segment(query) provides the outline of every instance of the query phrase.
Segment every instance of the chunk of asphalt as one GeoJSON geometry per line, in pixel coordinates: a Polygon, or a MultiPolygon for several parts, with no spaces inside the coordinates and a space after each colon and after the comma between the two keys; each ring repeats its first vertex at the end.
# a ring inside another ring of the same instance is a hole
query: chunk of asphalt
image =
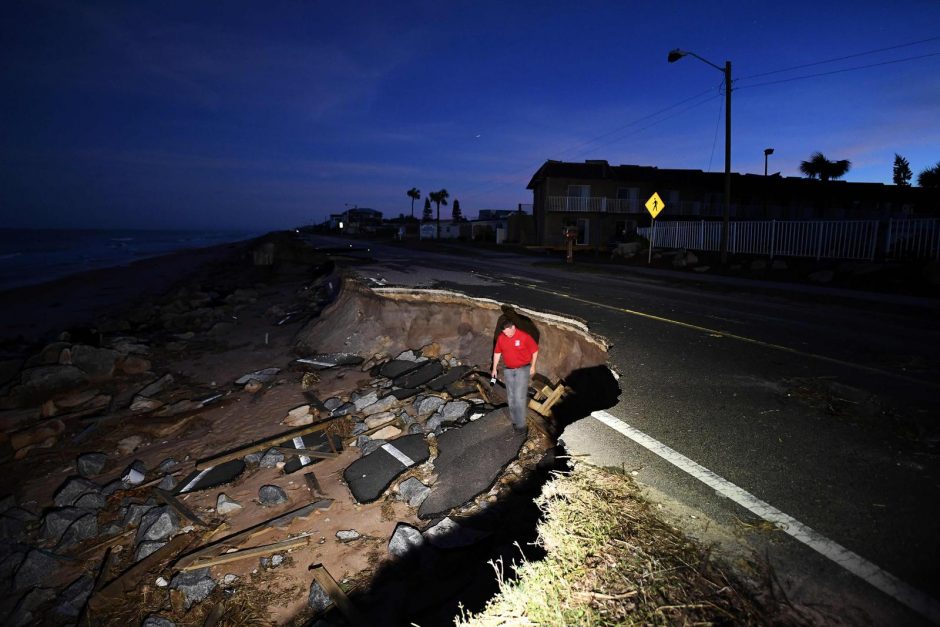
{"type": "Polygon", "coordinates": [[[508,408],[499,408],[460,428],[447,431],[437,437],[438,453],[434,463],[438,479],[417,513],[423,519],[433,518],[463,504],[489,488],[500,473],[517,455],[525,439],[523,434],[513,435],[508,408]]]}
{"type": "Polygon", "coordinates": [[[443,371],[443,366],[439,361],[433,360],[421,363],[419,367],[414,370],[393,379],[393,385],[397,387],[406,388],[413,388],[423,385],[441,375],[443,371]]]}
{"type": "Polygon", "coordinates": [[[421,366],[423,362],[417,362],[413,360],[403,359],[397,359],[385,363],[380,367],[379,372],[380,375],[390,379],[395,379],[405,374],[415,370],[421,366]]]}
{"type": "Polygon", "coordinates": [[[323,402],[323,406],[329,411],[331,412],[345,403],[338,397],[332,397],[323,402]]]}
{"type": "Polygon", "coordinates": [[[390,392],[390,395],[393,396],[400,401],[404,400],[416,395],[419,389],[416,388],[396,388],[390,392]]]}
{"type": "Polygon", "coordinates": [[[457,381],[446,386],[447,393],[454,398],[460,398],[469,394],[477,392],[477,387],[466,382],[462,381],[457,381]]]}
{"type": "Polygon", "coordinates": [[[468,366],[463,365],[452,368],[445,373],[433,379],[426,384],[429,389],[436,391],[443,391],[451,384],[457,381],[473,370],[468,366]]]}
{"type": "Polygon", "coordinates": [[[242,459],[236,459],[199,471],[195,471],[179,483],[180,487],[177,492],[181,494],[213,488],[231,482],[245,471],[246,465],[242,459]]]}
{"type": "Polygon", "coordinates": [[[242,386],[253,380],[263,384],[271,383],[279,373],[281,369],[274,367],[270,368],[267,368],[244,375],[235,381],[235,385],[242,386]]]}
{"type": "Polygon", "coordinates": [[[449,517],[445,517],[437,523],[424,530],[423,537],[433,546],[440,549],[454,549],[472,546],[488,535],[486,532],[459,523],[449,517]]]}
{"type": "Polygon", "coordinates": [[[357,502],[366,503],[376,500],[399,474],[407,468],[425,462],[430,456],[430,450],[422,435],[416,434],[402,437],[383,445],[370,454],[355,461],[346,468],[343,476],[357,502]]]}

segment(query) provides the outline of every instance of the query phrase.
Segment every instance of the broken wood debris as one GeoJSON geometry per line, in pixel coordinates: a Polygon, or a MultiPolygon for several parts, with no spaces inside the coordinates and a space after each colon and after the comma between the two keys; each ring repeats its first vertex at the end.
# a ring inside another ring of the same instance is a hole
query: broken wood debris
{"type": "Polygon", "coordinates": [[[331,452],[327,452],[310,449],[297,448],[274,446],[267,450],[274,450],[286,455],[299,456],[313,457],[325,459],[329,459],[337,457],[339,453],[331,452]]]}
{"type": "Polygon", "coordinates": [[[196,561],[230,548],[234,548],[249,540],[274,528],[285,526],[296,518],[303,518],[318,510],[327,510],[332,504],[332,499],[322,499],[255,525],[244,530],[225,537],[181,557],[173,566],[175,570],[189,570],[188,566],[196,561]]]}
{"type": "Polygon", "coordinates": [[[355,626],[365,625],[367,624],[364,618],[351,602],[346,594],[340,587],[332,576],[322,564],[316,564],[309,567],[316,581],[330,597],[349,623],[355,626]]]}
{"type": "Polygon", "coordinates": [[[154,488],[154,492],[155,496],[173,509],[178,513],[187,519],[196,524],[203,527],[208,527],[207,523],[202,520],[184,504],[168,492],[159,488],[154,488]]]}
{"type": "MultiPolygon", "coordinates": [[[[334,426],[336,418],[323,421],[319,423],[279,434],[240,448],[236,449],[211,457],[199,460],[195,466],[195,470],[203,470],[227,461],[241,458],[251,453],[266,450],[282,442],[301,436],[329,429],[334,426]]],[[[327,437],[334,453],[336,452],[331,438],[327,437]]]]}
{"type": "Polygon", "coordinates": [[[534,397],[529,402],[528,407],[545,417],[551,417],[551,407],[560,400],[569,390],[562,381],[554,385],[546,385],[537,391],[534,397]]]}
{"type": "Polygon", "coordinates": [[[211,557],[203,557],[191,562],[180,568],[181,571],[193,570],[227,563],[253,557],[257,557],[308,545],[313,536],[309,533],[274,543],[226,553],[211,557]]]}

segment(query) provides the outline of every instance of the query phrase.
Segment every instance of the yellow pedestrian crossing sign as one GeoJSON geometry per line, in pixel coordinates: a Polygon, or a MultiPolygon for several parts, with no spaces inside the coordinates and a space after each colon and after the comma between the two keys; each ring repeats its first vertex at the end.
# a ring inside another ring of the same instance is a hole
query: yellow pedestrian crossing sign
{"type": "Polygon", "coordinates": [[[654,220],[660,212],[665,208],[664,203],[657,193],[655,191],[645,204],[645,206],[654,220]]]}

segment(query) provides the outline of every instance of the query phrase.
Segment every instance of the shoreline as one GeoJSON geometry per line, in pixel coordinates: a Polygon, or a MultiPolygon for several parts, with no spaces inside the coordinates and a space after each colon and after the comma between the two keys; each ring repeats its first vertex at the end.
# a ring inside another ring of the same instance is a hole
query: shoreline
{"type": "Polygon", "coordinates": [[[117,314],[137,304],[157,297],[188,277],[209,265],[222,263],[248,251],[253,244],[266,235],[255,238],[200,248],[189,248],[137,260],[125,265],[88,270],[38,284],[16,287],[0,292],[0,298],[6,303],[0,316],[0,352],[7,352],[12,348],[54,339],[53,335],[67,328],[95,324],[97,319],[106,314],[117,314]]]}

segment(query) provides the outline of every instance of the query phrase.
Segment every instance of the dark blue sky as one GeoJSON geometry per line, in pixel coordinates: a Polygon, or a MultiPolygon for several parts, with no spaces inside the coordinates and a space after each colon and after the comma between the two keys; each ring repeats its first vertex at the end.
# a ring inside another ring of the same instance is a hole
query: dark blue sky
{"type": "Polygon", "coordinates": [[[763,172],[763,148],[774,147],[769,171],[798,176],[799,162],[815,151],[854,163],[846,180],[890,182],[894,152],[907,156],[915,173],[940,161],[940,3],[934,0],[807,2],[498,2],[422,2],[5,2],[0,10],[0,202],[4,227],[279,228],[320,221],[348,203],[380,209],[388,216],[411,212],[406,189],[448,189],[471,217],[481,208],[511,208],[532,198],[524,186],[544,159],[606,159],[612,163],[723,171],[722,73],[690,57],[668,65],[667,51],[681,46],[719,65],[733,61],[733,171],[763,172]]]}

